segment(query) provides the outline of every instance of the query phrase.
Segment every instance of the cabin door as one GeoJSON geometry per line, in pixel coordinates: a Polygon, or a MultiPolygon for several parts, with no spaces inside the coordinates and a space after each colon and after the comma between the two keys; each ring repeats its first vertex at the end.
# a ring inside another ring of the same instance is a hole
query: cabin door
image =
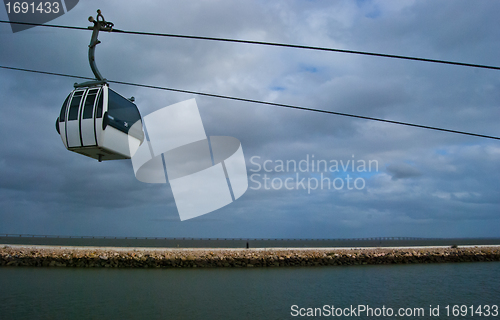
{"type": "Polygon", "coordinates": [[[74,92],[73,96],[70,103],[68,113],[66,120],[66,131],[68,147],[70,148],[75,147],[81,147],[82,143],[80,133],[80,123],[79,119],[81,102],[85,91],[81,90],[83,91],[78,91],[74,92]]]}
{"type": "Polygon", "coordinates": [[[99,88],[88,89],[85,100],[82,104],[80,116],[80,130],[82,146],[97,146],[96,136],[95,119],[94,120],[95,113],[94,111],[99,91],[99,88]]]}

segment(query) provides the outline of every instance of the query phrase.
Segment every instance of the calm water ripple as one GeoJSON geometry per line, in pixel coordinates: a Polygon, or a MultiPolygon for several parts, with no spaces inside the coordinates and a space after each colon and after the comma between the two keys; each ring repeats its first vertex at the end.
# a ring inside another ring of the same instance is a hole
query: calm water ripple
{"type": "Polygon", "coordinates": [[[384,306],[392,308],[424,307],[426,316],[418,319],[449,319],[454,317],[446,317],[444,306],[457,304],[474,305],[496,304],[500,306],[500,262],[484,263],[462,263],[374,266],[281,268],[207,269],[93,269],[0,267],[0,319],[9,319],[291,319],[315,317],[291,317],[291,305],[305,308],[332,305],[343,308],[361,304],[376,308],[384,306]],[[428,316],[429,305],[441,305],[440,317],[428,316]]]}

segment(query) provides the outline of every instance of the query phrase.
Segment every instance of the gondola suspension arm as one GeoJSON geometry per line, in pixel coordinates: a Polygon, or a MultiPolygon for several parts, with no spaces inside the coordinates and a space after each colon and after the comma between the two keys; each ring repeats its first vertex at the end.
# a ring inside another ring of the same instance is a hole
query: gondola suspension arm
{"type": "Polygon", "coordinates": [[[91,15],[88,20],[94,24],[93,26],[89,26],[88,29],[92,29],[93,31],[91,39],[89,46],[89,50],[88,54],[89,62],[91,69],[96,79],[95,81],[91,81],[78,84],[76,82],[74,85],[75,88],[81,87],[85,87],[100,84],[105,84],[106,80],[101,74],[98,69],[95,60],[95,49],[97,44],[101,43],[98,38],[99,31],[106,31],[111,32],[114,25],[113,23],[105,21],[105,20],[101,12],[101,10],[97,10],[97,15],[95,20],[91,15]]]}

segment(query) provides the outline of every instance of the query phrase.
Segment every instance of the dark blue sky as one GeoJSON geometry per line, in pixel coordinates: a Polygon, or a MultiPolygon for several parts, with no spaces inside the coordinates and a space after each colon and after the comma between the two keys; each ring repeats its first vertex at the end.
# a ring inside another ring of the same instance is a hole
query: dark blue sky
{"type": "MultiPolygon", "coordinates": [[[[181,223],[169,185],[144,184],[135,179],[130,160],[99,162],[66,150],[54,128],[58,113],[75,80],[0,69],[0,135],[0,233],[115,236],[317,238],[397,236],[440,237],[470,237],[497,236],[500,225],[500,145],[498,141],[247,103],[119,85],[110,86],[125,96],[134,96],[143,115],[180,101],[196,98],[207,135],[233,136],[241,140],[250,182],[248,191],[230,206],[181,223]],[[338,164],[339,170],[283,170],[279,165],[313,158],[316,163],[338,164]],[[296,183],[325,179],[336,180],[336,187],[309,190],[296,183]],[[357,170],[359,164],[378,163],[377,170],[357,170]],[[347,188],[348,179],[357,180],[357,188],[347,188]],[[355,171],[347,167],[347,160],[356,162],[355,171]]],[[[291,104],[499,136],[500,88],[499,71],[344,54],[202,41],[102,33],[96,55],[99,68],[105,78],[291,104]]],[[[457,1],[356,1],[348,2],[316,1],[118,1],[81,1],[74,9],[50,23],[88,27],[87,17],[99,9],[118,29],[272,41],[431,58],[500,66],[500,22],[497,15],[500,5],[495,2],[457,1]]],[[[0,24],[0,65],[87,76],[92,76],[86,56],[91,32],[38,27],[13,34],[9,25],[0,24]]],[[[6,11],[0,8],[0,19],[7,20],[6,11]]]]}

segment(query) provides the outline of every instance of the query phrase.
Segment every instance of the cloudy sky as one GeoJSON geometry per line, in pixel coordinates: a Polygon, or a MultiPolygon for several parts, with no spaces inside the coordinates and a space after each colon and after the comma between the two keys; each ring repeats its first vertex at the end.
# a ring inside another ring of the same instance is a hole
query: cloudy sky
{"type": "MultiPolygon", "coordinates": [[[[181,223],[169,184],[146,184],[135,180],[130,160],[100,162],[66,150],[53,125],[75,79],[0,69],[0,134],[0,233],[66,235],[183,237],[328,238],[396,236],[421,237],[478,237],[497,236],[500,225],[500,141],[309,112],[158,90],[111,84],[112,88],[127,97],[134,96],[143,115],[180,101],[196,98],[207,135],[233,136],[241,140],[249,177],[249,189],[241,198],[224,208],[181,223]],[[281,172],[280,161],[298,162],[309,158],[308,170],[281,172]],[[318,181],[323,177],[337,182],[335,186],[307,190],[307,181],[318,181]],[[338,165],[338,170],[311,170],[312,159],[338,165]],[[370,162],[379,165],[359,171],[357,165],[370,162]],[[355,161],[355,170],[340,166],[355,161]],[[289,178],[287,188],[279,184],[289,178]],[[305,178],[305,188],[298,182],[305,178]]],[[[101,73],[108,79],[206,92],[369,116],[491,135],[500,137],[500,71],[338,53],[193,40],[101,33],[96,59],[101,73]]],[[[203,1],[104,1],[84,0],[71,11],[49,23],[85,27],[98,7],[117,29],[269,41],[412,56],[500,66],[500,3],[489,1],[260,1],[209,0],[203,1]]],[[[0,65],[92,77],[86,56],[91,32],[38,27],[16,33],[6,24],[0,24],[0,65]]],[[[6,10],[0,9],[0,20],[7,20],[6,10]]]]}

